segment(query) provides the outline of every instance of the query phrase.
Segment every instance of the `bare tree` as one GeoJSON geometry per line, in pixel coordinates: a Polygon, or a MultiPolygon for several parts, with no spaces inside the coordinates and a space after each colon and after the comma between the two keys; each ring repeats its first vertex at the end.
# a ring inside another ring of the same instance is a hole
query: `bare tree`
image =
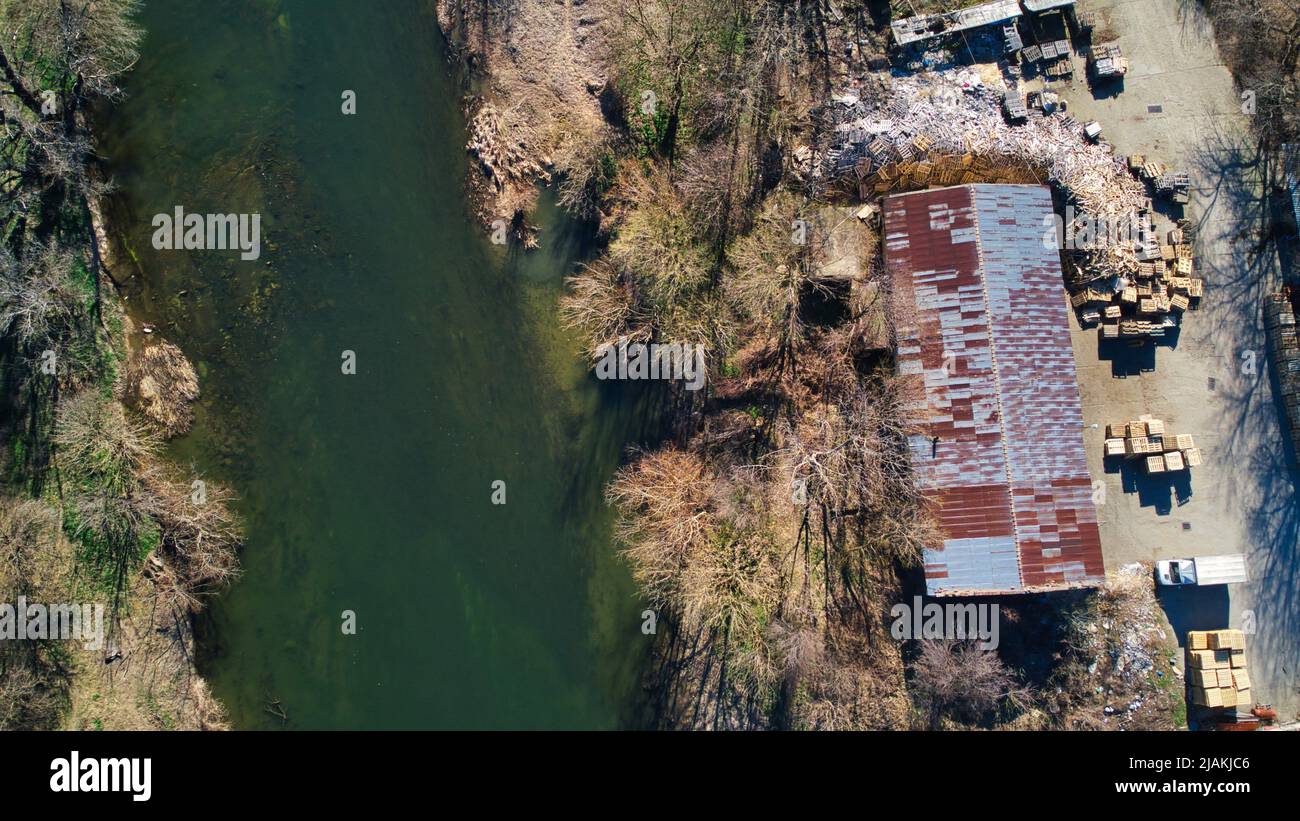
{"type": "Polygon", "coordinates": [[[199,608],[201,595],[218,589],[238,576],[238,551],[243,542],[240,526],[231,509],[235,495],[222,484],[205,480],[183,480],[155,461],[144,472],[141,508],[149,513],[160,525],[162,552],[175,573],[177,593],[193,611],[199,608]]]}
{"type": "Polygon", "coordinates": [[[975,643],[950,640],[925,640],[913,669],[913,692],[921,706],[926,710],[931,728],[940,728],[944,717],[971,724],[989,721],[1001,706],[1020,704],[1025,700],[1025,691],[1003,664],[995,651],[980,649],[975,643]]]}
{"type": "Polygon", "coordinates": [[[616,345],[621,338],[631,342],[648,342],[653,332],[650,315],[638,304],[627,274],[621,267],[605,258],[599,258],[588,264],[582,264],[574,275],[566,279],[567,290],[560,302],[560,315],[566,325],[581,332],[585,338],[585,349],[588,356],[595,357],[603,345],[616,345]]]}
{"type": "Polygon", "coordinates": [[[712,536],[716,526],[711,509],[710,496],[713,491],[713,477],[696,455],[680,450],[666,449],[643,455],[618,473],[607,489],[607,500],[621,512],[615,534],[625,548],[635,576],[643,591],[652,602],[663,605],[676,598],[683,588],[683,575],[690,556],[703,548],[712,536]]]}
{"type": "Polygon", "coordinates": [[[7,133],[8,139],[26,138],[43,160],[43,176],[66,183],[77,194],[93,195],[93,186],[83,167],[91,145],[80,116],[92,98],[114,98],[121,93],[117,79],[135,63],[141,32],[133,21],[139,4],[134,0],[6,0],[0,8],[0,77],[8,94],[0,95],[0,111],[6,124],[16,126],[7,133]]]}
{"type": "Polygon", "coordinates": [[[20,350],[30,353],[63,347],[64,341],[83,331],[85,318],[84,295],[78,294],[69,276],[74,264],[72,253],[58,245],[33,243],[23,248],[21,257],[17,259],[7,247],[0,247],[0,335],[13,339],[20,350]]]}

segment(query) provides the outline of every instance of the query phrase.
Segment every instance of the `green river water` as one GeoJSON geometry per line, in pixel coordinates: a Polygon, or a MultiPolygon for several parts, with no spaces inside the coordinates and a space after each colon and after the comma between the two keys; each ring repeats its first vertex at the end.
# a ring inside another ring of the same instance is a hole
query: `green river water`
{"type": "Polygon", "coordinates": [[[467,168],[460,100],[428,0],[150,0],[140,21],[148,33],[124,100],[98,127],[117,189],[109,216],[127,251],[113,268],[137,320],[154,323],[196,363],[203,391],[193,431],[170,446],[175,459],[234,488],[247,527],[243,577],[215,602],[201,626],[201,668],[237,728],[603,728],[629,725],[646,648],[633,583],[610,542],[611,517],[600,496],[626,445],[653,435],[649,401],[596,383],[585,371],[574,339],[556,327],[555,300],[583,244],[583,232],[543,207],[543,249],[526,255],[497,248],[467,214],[461,189],[467,168]],[[230,251],[154,251],[150,220],[180,205],[190,212],[260,212],[263,256],[247,263],[230,251]],[[340,112],[344,89],[357,92],[357,115],[340,112]],[[491,504],[493,481],[506,481],[506,505],[491,504]],[[343,351],[356,352],[357,374],[342,374],[343,351]],[[345,609],[356,613],[357,635],[340,630],[345,609]],[[284,705],[286,723],[266,709],[272,699],[284,705]]]}

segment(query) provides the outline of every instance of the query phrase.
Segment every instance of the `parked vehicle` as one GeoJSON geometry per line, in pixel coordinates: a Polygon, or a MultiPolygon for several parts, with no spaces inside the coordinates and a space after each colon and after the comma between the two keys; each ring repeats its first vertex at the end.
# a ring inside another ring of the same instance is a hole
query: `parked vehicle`
{"type": "Polygon", "coordinates": [[[1183,559],[1165,560],[1156,562],[1156,576],[1159,584],[1167,586],[1201,586],[1247,582],[1249,580],[1244,555],[1225,555],[1183,559]]]}

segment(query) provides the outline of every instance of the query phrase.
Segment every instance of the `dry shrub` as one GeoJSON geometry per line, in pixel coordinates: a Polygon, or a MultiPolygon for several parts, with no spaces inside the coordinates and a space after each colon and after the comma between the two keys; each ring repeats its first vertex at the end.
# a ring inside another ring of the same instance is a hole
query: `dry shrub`
{"type": "Polygon", "coordinates": [[[798,200],[790,194],[780,194],[769,198],[751,231],[733,242],[727,253],[730,263],[725,284],[726,295],[740,314],[753,322],[761,333],[779,337],[785,345],[792,344],[802,333],[799,311],[801,300],[810,289],[825,287],[816,280],[816,262],[812,236],[803,244],[797,244],[793,237],[793,223],[799,216],[798,200]]]}
{"type": "MultiPolygon", "coordinates": [[[[71,548],[60,531],[56,510],[41,501],[0,497],[0,602],[14,604],[20,595],[37,600],[58,601],[63,599],[72,561],[71,548]]],[[[68,673],[41,642],[0,641],[0,730],[56,728],[67,702],[68,673]]]]}
{"type": "Polygon", "coordinates": [[[242,544],[240,524],[231,511],[235,495],[222,484],[202,480],[200,484],[173,476],[162,465],[154,464],[144,474],[143,507],[159,525],[162,551],[166,566],[162,575],[172,583],[164,585],[191,610],[199,610],[201,595],[216,591],[238,575],[238,552],[242,544]]]}
{"type": "MultiPolygon", "coordinates": [[[[907,696],[899,643],[889,637],[879,621],[871,618],[858,609],[847,609],[827,623],[823,655],[800,679],[791,712],[790,724],[793,728],[808,730],[876,730],[899,729],[907,726],[911,709],[907,696]]],[[[880,595],[893,595],[877,590],[880,595]]]]}
{"type": "Polygon", "coordinates": [[[66,676],[40,658],[39,654],[27,642],[0,641],[0,730],[49,730],[57,728],[68,699],[66,676]]]}
{"type": "Polygon", "coordinates": [[[928,717],[930,727],[938,729],[948,721],[964,724],[986,725],[993,721],[1004,705],[1014,706],[1027,702],[1027,693],[1003,664],[995,650],[981,650],[975,642],[944,640],[922,640],[920,656],[913,666],[912,692],[928,717]]]}
{"type": "Polygon", "coordinates": [[[58,450],[61,468],[75,481],[114,493],[126,495],[135,487],[137,474],[144,463],[156,453],[159,446],[158,438],[128,418],[121,404],[106,398],[93,390],[84,390],[61,405],[56,420],[54,440],[58,450]]]}
{"type": "Polygon", "coordinates": [[[566,279],[567,291],[560,299],[560,313],[565,325],[584,334],[584,352],[594,359],[603,345],[615,345],[623,337],[630,342],[648,342],[652,332],[650,320],[637,304],[624,272],[606,258],[600,258],[589,264],[580,265],[578,272],[566,279]]]}
{"type": "Polygon", "coordinates": [[[721,141],[694,145],[676,165],[674,177],[687,209],[710,237],[728,237],[743,227],[751,217],[749,213],[751,180],[751,170],[755,163],[748,142],[721,141]]]}
{"type": "Polygon", "coordinates": [[[555,157],[555,169],[560,178],[557,187],[557,200],[567,211],[578,218],[590,220],[599,217],[603,197],[613,183],[616,170],[613,152],[608,133],[602,131],[592,135],[570,135],[561,142],[555,157]]]}
{"type": "Polygon", "coordinates": [[[679,600],[683,622],[690,630],[699,627],[720,634],[725,631],[742,644],[762,643],[762,630],[766,616],[779,600],[773,546],[761,531],[739,531],[724,523],[705,543],[698,545],[686,558],[679,600]]]}
{"type": "Polygon", "coordinates": [[[677,600],[682,588],[687,559],[708,544],[715,525],[710,502],[715,477],[696,455],[675,448],[645,454],[619,471],[607,489],[606,498],[620,513],[616,533],[643,593],[658,607],[677,600]]]}
{"type": "Polygon", "coordinates": [[[617,474],[606,495],[620,511],[617,533],[643,592],[658,606],[671,606],[688,631],[732,632],[748,641],[760,642],[766,615],[780,598],[774,546],[760,522],[739,522],[722,511],[715,497],[722,486],[696,454],[672,449],[645,454],[617,474]]]}
{"type": "Polygon", "coordinates": [[[620,198],[630,204],[609,247],[609,259],[630,272],[637,289],[658,313],[676,306],[712,284],[711,262],[707,248],[702,244],[700,227],[691,220],[677,191],[665,172],[653,167],[648,169],[637,163],[626,163],[620,173],[620,198]]]}
{"type": "Polygon", "coordinates": [[[0,601],[11,601],[17,595],[28,593],[60,583],[70,563],[70,551],[61,534],[57,511],[42,501],[0,497],[0,601]]]}
{"type": "Polygon", "coordinates": [[[158,425],[167,437],[187,432],[191,425],[193,415],[191,405],[200,395],[196,371],[178,347],[161,340],[143,348],[127,364],[124,380],[125,399],[146,417],[158,425]]]}

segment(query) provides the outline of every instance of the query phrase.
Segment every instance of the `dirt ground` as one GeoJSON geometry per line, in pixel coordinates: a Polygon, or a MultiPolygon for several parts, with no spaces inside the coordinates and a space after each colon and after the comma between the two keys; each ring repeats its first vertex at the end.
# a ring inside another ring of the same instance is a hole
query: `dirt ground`
{"type": "Polygon", "coordinates": [[[1261,317],[1261,297],[1282,281],[1275,250],[1253,243],[1267,214],[1260,204],[1261,171],[1237,90],[1215,47],[1209,25],[1190,0],[1080,0],[1079,10],[1098,14],[1098,31],[1118,41],[1132,65],[1121,86],[1088,89],[1082,56],[1076,57],[1076,80],[1057,86],[1077,119],[1100,121],[1117,154],[1141,153],[1192,175],[1195,193],[1186,214],[1198,222],[1197,274],[1207,282],[1200,310],[1188,313],[1178,336],[1157,345],[1100,347],[1098,331],[1071,326],[1085,420],[1084,439],[1093,476],[1104,480],[1106,495],[1098,508],[1107,570],[1134,562],[1244,552],[1252,580],[1246,584],[1162,593],[1161,601],[1182,646],[1187,629],[1238,628],[1248,631],[1248,654],[1256,703],[1272,703],[1285,721],[1300,711],[1300,577],[1298,478],[1275,389],[1261,317]],[[1147,414],[1165,420],[1168,431],[1193,434],[1206,464],[1173,477],[1148,477],[1128,464],[1102,463],[1105,423],[1135,420],[1147,414]]]}

